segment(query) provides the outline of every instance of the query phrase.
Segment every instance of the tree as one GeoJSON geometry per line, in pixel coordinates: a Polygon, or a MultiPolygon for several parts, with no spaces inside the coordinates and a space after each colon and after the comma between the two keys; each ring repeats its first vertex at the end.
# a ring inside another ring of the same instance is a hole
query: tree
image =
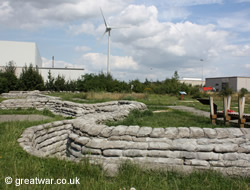
{"type": "Polygon", "coordinates": [[[137,79],[135,80],[134,80],[129,83],[132,88],[131,90],[134,92],[139,93],[143,93],[144,89],[145,89],[143,83],[142,83],[137,79]]]}
{"type": "Polygon", "coordinates": [[[32,64],[31,63],[28,68],[25,64],[25,66],[22,70],[22,72],[19,79],[22,90],[44,90],[44,82],[42,77],[37,68],[34,68],[32,64]]]}
{"type": "Polygon", "coordinates": [[[59,75],[58,75],[56,79],[55,80],[54,84],[56,92],[57,91],[65,91],[66,89],[66,82],[64,77],[59,75]]]}
{"type": "Polygon", "coordinates": [[[12,61],[10,61],[5,67],[4,72],[1,74],[3,78],[5,78],[7,81],[7,89],[6,89],[7,91],[14,90],[18,90],[18,79],[15,74],[16,70],[15,63],[12,61]]]}
{"type": "Polygon", "coordinates": [[[179,76],[178,71],[175,71],[173,76],[172,79],[174,79],[178,81],[179,81],[179,76]]]}
{"type": "Polygon", "coordinates": [[[2,73],[0,73],[0,94],[3,93],[4,93],[8,92],[9,88],[8,87],[8,83],[7,79],[1,76],[2,73]]]}
{"type": "Polygon", "coordinates": [[[248,92],[249,91],[245,88],[241,88],[239,92],[239,96],[242,97],[246,96],[244,95],[247,94],[248,92]]]}
{"type": "Polygon", "coordinates": [[[232,95],[234,91],[232,90],[234,89],[230,88],[228,86],[226,87],[225,88],[221,90],[219,94],[222,96],[228,96],[232,95]]]}
{"type": "Polygon", "coordinates": [[[77,81],[73,80],[70,80],[66,82],[65,85],[65,90],[67,91],[71,91],[72,92],[77,91],[77,81]]]}
{"type": "Polygon", "coordinates": [[[107,75],[103,73],[101,73],[97,75],[95,74],[86,74],[82,76],[82,78],[77,80],[77,88],[78,90],[87,92],[88,91],[99,91],[116,92],[120,92],[129,91],[129,87],[127,83],[126,82],[122,82],[115,79],[114,80],[111,74],[107,75]]]}
{"type": "Polygon", "coordinates": [[[46,83],[46,89],[51,91],[54,90],[55,90],[55,84],[54,83],[55,79],[52,75],[50,70],[49,69],[48,75],[48,79],[46,83]]]}

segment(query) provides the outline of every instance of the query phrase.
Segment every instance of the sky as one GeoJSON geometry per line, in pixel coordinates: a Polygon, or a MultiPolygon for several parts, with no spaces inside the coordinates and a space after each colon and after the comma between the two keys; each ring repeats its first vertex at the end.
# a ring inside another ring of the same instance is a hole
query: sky
{"type": "Polygon", "coordinates": [[[43,66],[52,66],[51,56],[55,56],[55,67],[71,67],[84,68],[86,73],[107,73],[107,55],[108,35],[103,35],[105,28],[100,9],[102,9],[108,25],[116,27],[125,27],[118,29],[112,29],[111,34],[111,54],[110,63],[111,73],[114,78],[127,81],[137,79],[143,81],[147,78],[149,80],[162,80],[172,77],[176,70],[181,78],[202,78],[232,76],[250,76],[250,0],[140,0],[38,0],[0,0],[0,40],[32,42],[36,42],[43,61],[43,66]]]}

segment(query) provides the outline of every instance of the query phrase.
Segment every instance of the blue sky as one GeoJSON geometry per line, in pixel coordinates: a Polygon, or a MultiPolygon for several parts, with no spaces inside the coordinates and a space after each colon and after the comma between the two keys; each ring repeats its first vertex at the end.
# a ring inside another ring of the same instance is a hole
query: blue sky
{"type": "Polygon", "coordinates": [[[101,37],[105,29],[100,11],[101,7],[109,25],[118,26],[127,26],[130,28],[111,30],[111,72],[114,77],[126,81],[136,79],[162,80],[173,75],[174,71],[178,71],[180,77],[202,77],[202,67],[204,77],[233,76],[250,76],[250,0],[167,0],[163,1],[157,0],[55,0],[43,0],[39,1],[31,0],[0,0],[0,40],[21,41],[27,41],[36,42],[43,60],[44,66],[51,66],[51,57],[55,56],[55,66],[60,67],[79,67],[84,68],[86,73],[95,73],[106,72],[107,57],[107,36],[101,37]]]}

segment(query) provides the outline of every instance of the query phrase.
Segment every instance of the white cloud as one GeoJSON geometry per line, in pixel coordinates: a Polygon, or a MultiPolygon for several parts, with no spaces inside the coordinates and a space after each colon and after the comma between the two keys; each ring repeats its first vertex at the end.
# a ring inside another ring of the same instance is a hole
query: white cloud
{"type": "Polygon", "coordinates": [[[6,20],[10,18],[11,18],[13,10],[11,6],[10,6],[8,1],[3,1],[5,2],[1,2],[0,5],[0,21],[6,20]]]}
{"type": "Polygon", "coordinates": [[[248,20],[250,19],[242,17],[240,18],[223,18],[218,20],[218,24],[221,28],[235,30],[233,31],[248,32],[250,31],[250,23],[249,25],[248,20]]]}
{"type": "Polygon", "coordinates": [[[92,34],[95,34],[95,26],[91,23],[84,23],[80,25],[73,25],[69,26],[69,32],[73,34],[74,35],[78,35],[82,33],[94,35],[92,34]]]}
{"type": "Polygon", "coordinates": [[[224,47],[224,50],[229,52],[234,56],[240,57],[249,56],[250,54],[250,45],[228,45],[224,47]]]}
{"type": "Polygon", "coordinates": [[[223,3],[223,0],[177,0],[179,1],[174,0],[170,0],[165,3],[168,4],[176,6],[190,6],[199,5],[214,4],[219,4],[223,3]]]}
{"type": "MultiPolygon", "coordinates": [[[[121,17],[123,22],[124,23],[128,23],[134,25],[135,25],[138,23],[143,23],[148,21],[148,19],[156,19],[158,14],[158,11],[155,6],[151,6],[147,7],[144,5],[130,5],[120,13],[119,17],[121,17]],[[132,13],[134,14],[131,14],[132,13]]],[[[115,19],[117,19],[113,17],[113,21],[115,19]]]]}
{"type": "MultiPolygon", "coordinates": [[[[206,60],[204,64],[204,75],[207,74],[214,76],[217,74],[222,75],[219,69],[227,70],[231,67],[225,68],[227,62],[222,59],[228,58],[230,63],[233,64],[233,57],[245,57],[249,55],[249,45],[235,45],[231,43],[232,33],[218,29],[216,25],[211,24],[203,25],[197,24],[190,22],[184,22],[176,23],[159,21],[157,7],[152,6],[131,5],[118,15],[111,18],[110,21],[112,25],[131,25],[128,29],[112,31],[111,34],[112,46],[118,47],[124,51],[128,55],[132,56],[134,60],[138,63],[138,70],[141,70],[142,66],[146,70],[151,68],[160,73],[157,69],[168,70],[168,73],[172,73],[176,70],[178,70],[187,77],[190,75],[194,75],[201,76],[200,72],[201,64],[199,60],[202,59],[206,60]],[[137,14],[143,12],[147,17],[143,19],[139,17],[138,22],[136,22],[131,18],[136,18],[137,14]]],[[[156,78],[161,77],[166,78],[160,74],[156,74],[156,78]]]]}
{"type": "MultiPolygon", "coordinates": [[[[54,63],[54,67],[57,68],[82,68],[82,66],[73,64],[68,62],[66,62],[62,60],[55,60],[54,63]]],[[[52,67],[52,60],[50,60],[44,57],[42,57],[42,67],[52,67]]]]}
{"type": "Polygon", "coordinates": [[[45,26],[58,25],[58,26],[62,25],[79,20],[93,19],[99,17],[100,17],[100,7],[108,11],[107,14],[113,13],[120,10],[131,1],[115,0],[58,0],[45,0],[41,1],[25,0],[5,0],[0,5],[0,14],[9,19],[0,19],[0,23],[17,28],[21,28],[30,30],[35,29],[39,27],[45,26]],[[11,16],[7,17],[11,12],[11,16]]]}
{"type": "MultiPolygon", "coordinates": [[[[95,72],[99,72],[101,71],[106,72],[107,64],[107,56],[103,54],[99,53],[87,53],[82,56],[82,61],[87,69],[90,71],[95,72]]],[[[136,70],[138,69],[138,65],[137,64],[133,59],[132,57],[126,56],[111,56],[110,59],[110,64],[111,72],[115,70],[117,71],[128,70],[136,70]]]]}
{"type": "Polygon", "coordinates": [[[239,12],[231,13],[230,16],[228,16],[218,19],[217,24],[218,22],[219,27],[223,28],[224,29],[229,29],[234,31],[245,32],[249,32],[250,30],[250,25],[249,21],[250,15],[249,9],[245,9],[247,10],[242,10],[239,12]]]}
{"type": "Polygon", "coordinates": [[[162,18],[166,20],[170,20],[169,21],[177,19],[185,20],[186,19],[192,14],[190,11],[183,7],[177,7],[173,6],[175,7],[170,7],[166,10],[161,13],[160,16],[162,18]]]}
{"type": "Polygon", "coordinates": [[[245,68],[250,69],[250,64],[245,64],[245,68]]]}
{"type": "MultiPolygon", "coordinates": [[[[220,53],[226,43],[226,39],[228,36],[228,32],[216,30],[215,25],[200,25],[189,22],[179,23],[163,22],[159,22],[155,14],[149,11],[148,13],[149,17],[147,20],[132,26],[126,30],[117,31],[113,33],[113,40],[121,46],[126,52],[134,57],[140,63],[162,67],[163,65],[174,64],[173,61],[180,66],[188,63],[183,59],[195,59],[199,60],[201,57],[206,58],[208,57],[208,52],[220,53]],[[179,62],[181,57],[184,62],[179,62]]],[[[117,22],[123,23],[123,17],[117,17],[117,22]]],[[[133,11],[127,13],[133,17],[133,11]]],[[[127,19],[125,19],[124,23],[129,24],[127,19]]]]}
{"type": "MultiPolygon", "coordinates": [[[[194,75],[200,76],[200,70],[201,66],[200,59],[204,59],[204,73],[211,75],[222,75],[221,69],[229,73],[235,72],[230,66],[236,63],[241,65],[241,69],[245,65],[250,53],[250,45],[244,40],[244,43],[232,44],[240,38],[236,34],[230,31],[245,32],[250,31],[249,19],[250,15],[248,9],[219,19],[213,20],[213,24],[198,24],[194,21],[178,22],[174,19],[188,19],[190,15],[194,14],[190,6],[213,4],[218,4],[223,3],[223,0],[172,0],[165,1],[139,0],[56,0],[45,0],[41,1],[27,0],[0,0],[0,24],[6,28],[11,27],[33,30],[42,27],[49,27],[58,28],[58,26],[66,26],[71,34],[72,39],[77,38],[77,35],[84,34],[92,35],[97,38],[100,38],[105,29],[100,12],[101,6],[109,24],[116,26],[130,26],[130,28],[111,31],[111,54],[119,53],[127,56],[111,56],[111,71],[115,71],[122,76],[143,78],[147,77],[153,79],[163,79],[167,76],[171,76],[175,70],[179,70],[182,75],[195,77],[194,75]]],[[[106,55],[97,52],[101,51],[99,47],[76,46],[76,44],[71,44],[72,50],[85,53],[79,62],[83,63],[86,70],[91,71],[106,71],[106,55]]],[[[62,67],[74,65],[63,61],[56,61],[56,65],[62,67]]],[[[85,35],[86,44],[91,44],[93,39],[85,35]]],[[[45,60],[44,65],[51,65],[51,60],[45,60]]],[[[238,0],[238,2],[245,2],[248,0],[238,0]]],[[[244,39],[248,38],[246,34],[244,39]]]]}

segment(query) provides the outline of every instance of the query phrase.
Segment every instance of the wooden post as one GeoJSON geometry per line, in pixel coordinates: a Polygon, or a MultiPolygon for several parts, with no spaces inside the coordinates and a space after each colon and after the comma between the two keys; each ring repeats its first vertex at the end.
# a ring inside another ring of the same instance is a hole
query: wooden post
{"type": "Polygon", "coordinates": [[[243,118],[245,103],[245,97],[239,97],[238,99],[238,103],[239,117],[238,123],[240,128],[244,128],[244,125],[246,121],[247,120],[243,118]]]}
{"type": "Polygon", "coordinates": [[[225,125],[229,125],[229,122],[231,118],[229,117],[231,116],[228,116],[227,106],[228,107],[227,99],[228,101],[227,97],[224,96],[223,98],[223,102],[224,116],[224,123],[225,125]]]}
{"type": "Polygon", "coordinates": [[[213,125],[217,125],[216,124],[217,115],[214,113],[214,106],[213,101],[213,97],[210,96],[209,100],[210,98],[210,116],[211,122],[213,125]]]}
{"type": "Polygon", "coordinates": [[[227,97],[227,110],[230,110],[231,104],[231,96],[229,94],[227,97]]]}

